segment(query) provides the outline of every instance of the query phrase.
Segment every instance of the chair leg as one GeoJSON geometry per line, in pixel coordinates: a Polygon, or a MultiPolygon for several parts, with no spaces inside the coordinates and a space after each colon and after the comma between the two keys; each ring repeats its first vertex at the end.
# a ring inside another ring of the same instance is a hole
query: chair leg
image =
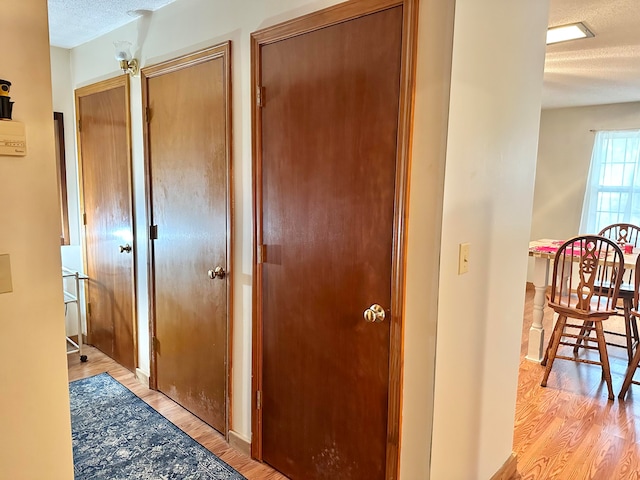
{"type": "Polygon", "coordinates": [[[600,358],[602,366],[602,370],[604,378],[607,384],[609,394],[608,396],[609,400],[614,400],[614,396],[610,371],[610,366],[607,352],[606,347],[606,343],[602,323],[601,321],[596,321],[595,324],[596,336],[598,344],[598,349],[600,354],[600,358]]]}
{"type": "Polygon", "coordinates": [[[584,339],[585,333],[590,331],[591,327],[593,326],[593,322],[591,321],[584,321],[583,326],[580,331],[579,336],[573,349],[574,356],[578,354],[579,348],[581,345],[584,339]]]}
{"type": "Polygon", "coordinates": [[[628,365],[624,381],[618,396],[623,401],[627,392],[633,380],[634,374],[640,362],[640,348],[637,348],[630,364],[628,365]]]}
{"type": "MultiPolygon", "coordinates": [[[[624,298],[623,303],[623,308],[625,324],[626,344],[627,353],[628,357],[628,365],[632,362],[633,355],[634,333],[632,323],[632,317],[630,313],[631,307],[631,299],[627,298],[624,298]]],[[[637,330],[637,324],[636,327],[637,330]]]]}
{"type": "MultiPolygon", "coordinates": [[[[630,319],[632,334],[633,341],[632,342],[632,349],[637,348],[640,343],[640,336],[638,330],[638,325],[636,316],[630,314],[630,319]]],[[[630,309],[631,311],[631,306],[630,309]]]]}
{"type": "Polygon", "coordinates": [[[567,318],[565,315],[559,316],[552,334],[552,340],[548,348],[548,359],[545,353],[546,365],[544,375],[541,384],[542,387],[546,387],[548,378],[555,359],[567,318]]]}
{"type": "Polygon", "coordinates": [[[545,350],[545,353],[541,363],[542,366],[546,366],[549,356],[549,352],[552,345],[554,341],[555,335],[555,328],[553,329],[551,333],[549,341],[545,350]]]}

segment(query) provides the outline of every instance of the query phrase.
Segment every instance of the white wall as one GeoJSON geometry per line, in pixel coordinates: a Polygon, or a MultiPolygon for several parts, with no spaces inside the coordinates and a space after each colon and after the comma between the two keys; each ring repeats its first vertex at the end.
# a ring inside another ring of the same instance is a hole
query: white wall
{"type": "Polygon", "coordinates": [[[578,234],[586,184],[595,136],[593,130],[607,130],[640,128],[640,102],[543,110],[541,117],[539,145],[532,224],[531,238],[565,238],[578,234]]]}
{"type": "MultiPolygon", "coordinates": [[[[542,238],[566,239],[579,233],[579,228],[585,190],[595,135],[591,130],[603,130],[640,128],[640,102],[543,110],[541,116],[539,145],[531,233],[531,240],[542,238]]],[[[529,270],[529,281],[532,281],[532,261],[529,270]]]]}
{"type": "Polygon", "coordinates": [[[25,123],[28,155],[24,157],[0,157],[0,254],[10,254],[13,280],[13,293],[0,294],[0,436],[0,477],[19,480],[38,480],[44,477],[57,480],[73,478],[67,370],[65,350],[59,231],[59,220],[53,126],[46,0],[31,0],[18,2],[3,2],[3,23],[0,32],[0,42],[8,47],[3,50],[2,78],[12,82],[10,95],[14,102],[13,119],[25,123]]]}
{"type": "Polygon", "coordinates": [[[527,261],[526,252],[529,236],[536,160],[548,2],[536,0],[458,0],[456,4],[449,126],[445,179],[437,340],[434,420],[431,475],[433,479],[462,480],[489,479],[511,455],[527,261]],[[458,245],[464,242],[471,243],[469,273],[458,277],[458,245]]]}
{"type": "MultiPolygon", "coordinates": [[[[65,145],[65,164],[66,170],[70,245],[61,246],[62,265],[72,270],[83,272],[83,262],[80,238],[79,191],[75,137],[74,102],[74,95],[71,80],[71,74],[70,51],[66,49],[50,47],[51,63],[52,93],[53,111],[63,113],[65,145]]],[[[66,330],[68,335],[76,335],[78,329],[76,309],[71,305],[66,313],[66,330]]],[[[86,325],[83,288],[81,286],[80,291],[81,299],[80,303],[83,325],[86,325]]],[[[72,279],[66,279],[64,288],[73,293],[75,287],[72,279]]],[[[86,333],[86,327],[82,330],[86,333]]]]}
{"type": "Polygon", "coordinates": [[[63,113],[64,127],[66,171],[68,182],[67,188],[68,192],[69,212],[70,241],[71,247],[67,246],[62,247],[64,251],[74,247],[79,251],[80,231],[78,207],[78,181],[75,138],[74,105],[74,95],[71,78],[70,50],[52,47],[50,49],[51,61],[52,93],[53,111],[63,113]]]}
{"type": "Polygon", "coordinates": [[[416,87],[412,159],[411,163],[406,260],[406,275],[404,341],[404,366],[401,437],[401,479],[436,479],[441,477],[430,476],[431,460],[430,456],[433,416],[436,335],[438,315],[438,290],[444,180],[454,16],[454,2],[435,1],[421,2],[419,10],[418,55],[416,70],[416,87]]]}

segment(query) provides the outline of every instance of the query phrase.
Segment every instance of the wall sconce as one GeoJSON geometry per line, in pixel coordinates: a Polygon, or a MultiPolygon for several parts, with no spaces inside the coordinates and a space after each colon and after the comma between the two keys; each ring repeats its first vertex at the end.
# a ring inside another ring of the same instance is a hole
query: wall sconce
{"type": "Polygon", "coordinates": [[[127,41],[114,41],[115,53],[115,59],[119,61],[121,68],[124,74],[129,74],[132,76],[137,76],[139,72],[139,64],[137,59],[133,58],[130,51],[131,43],[127,41]]]}

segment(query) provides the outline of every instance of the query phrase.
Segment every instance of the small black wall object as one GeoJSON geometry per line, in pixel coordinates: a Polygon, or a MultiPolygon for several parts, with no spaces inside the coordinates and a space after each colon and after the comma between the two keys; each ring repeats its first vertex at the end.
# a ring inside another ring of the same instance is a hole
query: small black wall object
{"type": "Polygon", "coordinates": [[[9,94],[11,85],[10,81],[0,79],[0,119],[11,120],[12,116],[12,109],[14,102],[11,102],[9,94]]]}

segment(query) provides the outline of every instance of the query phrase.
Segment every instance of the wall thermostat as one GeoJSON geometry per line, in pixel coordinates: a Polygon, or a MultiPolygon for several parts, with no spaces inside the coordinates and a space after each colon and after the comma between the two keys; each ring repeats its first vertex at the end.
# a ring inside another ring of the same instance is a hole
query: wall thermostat
{"type": "Polygon", "coordinates": [[[26,139],[25,126],[22,122],[5,120],[0,122],[0,156],[26,156],[26,139]]]}

